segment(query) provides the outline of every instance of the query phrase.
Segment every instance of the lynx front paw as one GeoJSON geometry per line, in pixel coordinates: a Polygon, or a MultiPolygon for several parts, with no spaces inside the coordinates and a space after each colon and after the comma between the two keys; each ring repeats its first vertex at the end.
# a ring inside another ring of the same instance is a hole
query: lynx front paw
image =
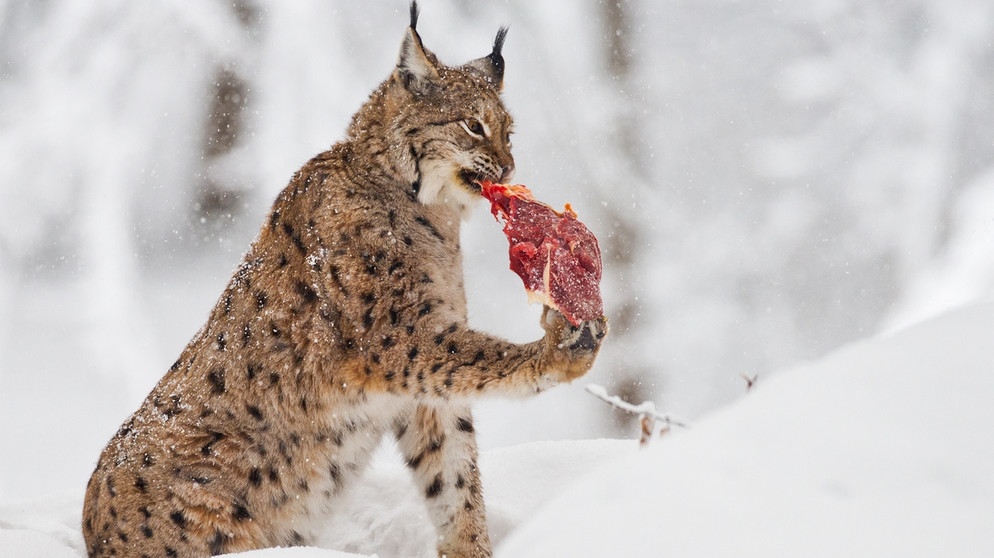
{"type": "Polygon", "coordinates": [[[549,358],[550,372],[558,373],[558,381],[571,381],[585,374],[593,365],[601,343],[607,332],[607,319],[603,316],[595,320],[585,321],[574,327],[559,311],[546,307],[542,317],[542,325],[546,332],[546,348],[549,358]]]}

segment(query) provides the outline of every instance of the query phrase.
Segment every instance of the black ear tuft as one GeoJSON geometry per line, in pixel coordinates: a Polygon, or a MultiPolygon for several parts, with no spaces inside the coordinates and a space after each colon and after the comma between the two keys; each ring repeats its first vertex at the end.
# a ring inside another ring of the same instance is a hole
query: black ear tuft
{"type": "Polygon", "coordinates": [[[491,55],[493,57],[501,57],[501,53],[506,36],[508,32],[508,26],[503,26],[499,28],[499,29],[495,38],[493,48],[491,55]]]}
{"type": "Polygon", "coordinates": [[[410,27],[416,30],[416,28],[419,16],[419,8],[416,0],[412,0],[410,7],[410,27]]]}
{"type": "Polygon", "coordinates": [[[499,29],[495,38],[492,51],[488,57],[493,67],[493,72],[497,83],[501,84],[503,80],[504,68],[504,60],[501,53],[506,36],[508,31],[508,27],[502,25],[499,29]]]}

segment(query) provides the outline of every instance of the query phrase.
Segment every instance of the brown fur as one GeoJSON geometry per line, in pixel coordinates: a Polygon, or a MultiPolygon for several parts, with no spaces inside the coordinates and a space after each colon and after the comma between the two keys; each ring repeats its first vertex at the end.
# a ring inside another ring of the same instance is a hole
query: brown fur
{"type": "Polygon", "coordinates": [[[139,408],[106,446],[87,487],[82,528],[90,556],[199,557],[272,546],[306,544],[341,491],[359,475],[384,432],[392,433],[426,499],[439,536],[440,556],[490,556],[469,400],[483,394],[532,394],[583,374],[591,367],[606,329],[603,318],[574,328],[553,310],[543,313],[544,338],[529,344],[513,344],[467,328],[458,229],[466,205],[479,195],[472,178],[507,179],[513,168],[508,137],[512,122],[499,97],[503,71],[499,37],[493,54],[459,67],[444,67],[424,48],[416,31],[414,10],[397,68],[355,115],[345,140],[305,164],[275,202],[267,221],[203,327],[139,408]]]}

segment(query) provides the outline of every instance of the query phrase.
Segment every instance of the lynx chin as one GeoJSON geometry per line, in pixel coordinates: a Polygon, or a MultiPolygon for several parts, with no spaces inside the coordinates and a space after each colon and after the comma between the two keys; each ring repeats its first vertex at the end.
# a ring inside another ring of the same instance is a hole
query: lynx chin
{"type": "Polygon", "coordinates": [[[545,336],[528,344],[511,343],[467,327],[459,237],[462,216],[480,197],[479,180],[506,182],[515,170],[509,141],[513,122],[502,102],[504,28],[498,32],[490,54],[459,66],[445,66],[424,46],[416,28],[419,10],[412,2],[410,25],[404,35],[396,67],[353,117],[344,140],[305,163],[279,195],[260,232],[201,328],[135,413],[120,428],[103,451],[87,487],[82,522],[89,557],[201,557],[268,547],[308,544],[348,487],[358,479],[384,435],[394,436],[436,528],[439,557],[485,557],[491,555],[470,403],[483,395],[527,396],[585,374],[592,365],[607,327],[604,317],[572,326],[557,311],[545,308],[541,321],[545,336]]]}

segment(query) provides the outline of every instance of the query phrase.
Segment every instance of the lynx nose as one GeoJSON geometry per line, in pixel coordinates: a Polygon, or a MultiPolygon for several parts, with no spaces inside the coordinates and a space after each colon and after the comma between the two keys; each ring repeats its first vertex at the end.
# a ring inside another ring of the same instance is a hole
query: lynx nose
{"type": "Polygon", "coordinates": [[[511,163],[506,166],[502,167],[501,170],[500,182],[505,184],[509,182],[512,178],[514,174],[515,168],[513,163],[511,163]]]}

